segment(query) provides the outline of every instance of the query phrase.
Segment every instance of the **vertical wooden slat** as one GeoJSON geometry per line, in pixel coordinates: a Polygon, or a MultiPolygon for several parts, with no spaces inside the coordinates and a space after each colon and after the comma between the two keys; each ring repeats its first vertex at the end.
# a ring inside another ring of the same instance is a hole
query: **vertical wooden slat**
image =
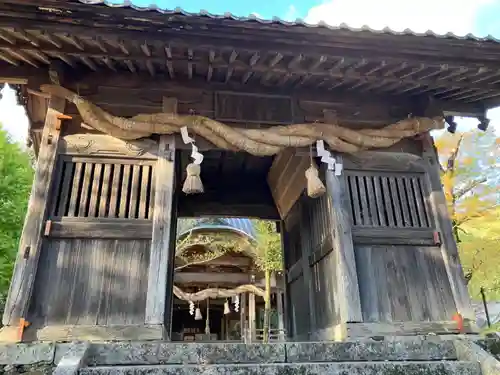
{"type": "Polygon", "coordinates": [[[130,196],[129,213],[128,218],[138,218],[138,208],[140,200],[140,192],[141,186],[140,188],[141,175],[140,177],[141,169],[141,165],[134,165],[132,171],[132,184],[130,190],[130,196]]]}
{"type": "Polygon", "coordinates": [[[427,221],[429,227],[432,226],[433,219],[432,221],[430,214],[429,209],[433,210],[432,209],[431,205],[428,199],[427,199],[430,194],[430,192],[426,189],[426,185],[427,185],[422,178],[418,178],[419,191],[418,189],[421,198],[425,213],[425,217],[427,221]]]}
{"type": "Polygon", "coordinates": [[[348,185],[351,192],[352,207],[354,216],[354,225],[363,225],[362,215],[361,215],[359,198],[357,181],[356,177],[351,175],[347,175],[348,185]]]}
{"type": "Polygon", "coordinates": [[[104,169],[102,181],[101,195],[100,199],[98,212],[97,217],[105,217],[108,215],[108,211],[110,206],[110,194],[112,171],[112,164],[105,164],[104,169]]]}
{"type": "Polygon", "coordinates": [[[90,191],[91,191],[89,202],[88,217],[97,217],[99,210],[99,205],[101,190],[101,182],[103,167],[104,166],[100,163],[95,164],[93,177],[90,191]]]}
{"type": "Polygon", "coordinates": [[[463,271],[461,266],[456,243],[453,234],[452,224],[449,215],[446,199],[441,184],[438,155],[433,143],[432,137],[429,135],[425,141],[423,157],[427,164],[428,185],[430,188],[429,197],[429,201],[435,220],[436,229],[441,232],[442,238],[441,251],[457,310],[465,319],[475,320],[475,315],[471,303],[463,271]]]}
{"type": "Polygon", "coordinates": [[[67,215],[67,210],[69,205],[70,191],[72,187],[73,175],[73,171],[75,167],[75,164],[71,162],[65,162],[64,165],[65,165],[64,172],[62,179],[62,185],[60,193],[58,197],[58,204],[57,211],[54,215],[61,217],[67,215]]]}
{"type": "Polygon", "coordinates": [[[88,216],[88,208],[92,185],[92,178],[93,174],[94,164],[90,163],[86,163],[85,166],[84,176],[82,185],[80,202],[77,216],[84,217],[88,216]]]}
{"type": "Polygon", "coordinates": [[[143,219],[148,218],[148,201],[147,201],[150,188],[149,184],[150,170],[150,166],[144,165],[146,166],[142,166],[142,172],[140,186],[139,209],[138,214],[138,218],[143,219]]]}
{"type": "Polygon", "coordinates": [[[426,211],[425,202],[422,196],[421,188],[419,182],[419,178],[411,177],[411,183],[413,192],[420,222],[422,227],[429,227],[430,225],[428,220],[426,211]]]}
{"type": "Polygon", "coordinates": [[[408,200],[410,214],[411,224],[414,227],[422,227],[422,226],[419,220],[419,216],[417,210],[415,202],[415,198],[412,185],[411,184],[411,178],[405,178],[407,177],[403,178],[406,192],[408,200]]]}
{"type": "Polygon", "coordinates": [[[381,185],[384,203],[386,210],[387,215],[388,223],[390,227],[396,227],[396,223],[394,215],[394,210],[391,203],[392,199],[390,192],[388,178],[386,177],[381,177],[381,185]]]}
{"type": "Polygon", "coordinates": [[[132,165],[123,165],[123,175],[121,181],[121,193],[119,199],[120,204],[119,205],[119,218],[128,218],[128,203],[130,195],[129,196],[130,190],[130,174],[132,169],[132,165]]]}
{"type": "Polygon", "coordinates": [[[112,180],[111,191],[109,201],[109,211],[108,216],[111,218],[117,217],[119,212],[119,206],[120,202],[119,197],[119,193],[121,181],[122,165],[116,163],[113,167],[112,176],[112,180]]]}
{"type": "Polygon", "coordinates": [[[372,226],[371,213],[370,215],[369,207],[369,203],[368,203],[364,176],[356,176],[357,181],[359,189],[359,193],[361,204],[362,217],[363,221],[361,224],[367,226],[372,226]]]}
{"type": "Polygon", "coordinates": [[[386,210],[381,189],[381,181],[379,176],[372,176],[372,180],[375,196],[373,199],[373,205],[377,204],[376,205],[376,209],[378,213],[379,223],[380,226],[389,226],[388,221],[386,215],[386,210]]]}
{"type": "MultiPolygon", "coordinates": [[[[176,234],[171,232],[175,229],[176,215],[174,211],[175,177],[175,138],[164,134],[160,139],[158,153],[158,158],[155,168],[155,186],[154,209],[152,221],[152,237],[149,268],[145,315],[145,323],[157,325],[167,323],[165,330],[167,335],[166,339],[170,340],[170,319],[173,301],[172,285],[174,268],[175,246],[172,237],[176,234]]],[[[164,112],[177,113],[177,101],[172,98],[164,98],[163,108],[164,112]]]]}
{"type": "Polygon", "coordinates": [[[395,178],[394,177],[390,177],[388,178],[389,184],[389,189],[391,202],[394,208],[394,213],[396,226],[399,227],[404,227],[403,218],[402,218],[400,201],[396,184],[395,178]]]}
{"type": "Polygon", "coordinates": [[[64,175],[66,167],[64,160],[59,159],[55,168],[54,175],[54,179],[52,192],[49,196],[49,201],[50,209],[48,215],[51,216],[57,216],[58,208],[60,204],[60,200],[59,198],[62,188],[62,183],[64,179],[64,175]]]}
{"type": "MultiPolygon", "coordinates": [[[[337,295],[336,302],[339,306],[340,316],[340,322],[362,322],[363,320],[359,287],[351,228],[351,222],[349,219],[349,198],[344,175],[340,176],[336,176],[333,171],[326,170],[326,179],[327,191],[330,197],[330,211],[333,216],[332,236],[334,243],[334,249],[336,269],[335,271],[337,295]]],[[[342,163],[342,156],[338,154],[335,157],[338,163],[342,163]]]]}
{"type": "Polygon", "coordinates": [[[51,97],[46,116],[34,179],[23,229],[9,292],[4,311],[3,320],[4,325],[15,325],[20,318],[26,318],[36,273],[42,245],[42,231],[48,208],[47,204],[49,194],[51,190],[60,132],[60,121],[57,116],[63,113],[65,106],[65,99],[51,97]]]}
{"type": "Polygon", "coordinates": [[[400,205],[402,210],[403,218],[403,223],[405,227],[410,227],[411,223],[409,211],[408,199],[405,190],[404,182],[402,177],[398,177],[394,180],[396,180],[397,188],[399,199],[400,205]]]}
{"type": "Polygon", "coordinates": [[[78,216],[78,212],[80,203],[80,187],[82,183],[83,176],[82,173],[84,168],[83,164],[78,162],[75,165],[72,183],[69,206],[67,216],[78,216]]]}

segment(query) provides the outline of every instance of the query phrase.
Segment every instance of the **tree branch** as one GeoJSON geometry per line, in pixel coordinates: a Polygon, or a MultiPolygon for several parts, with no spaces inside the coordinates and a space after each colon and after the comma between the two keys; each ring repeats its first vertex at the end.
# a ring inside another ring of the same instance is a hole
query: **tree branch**
{"type": "Polygon", "coordinates": [[[454,194],[455,199],[457,200],[461,198],[476,187],[483,183],[487,181],[487,177],[482,177],[478,179],[468,183],[465,187],[459,190],[455,193],[454,194]]]}

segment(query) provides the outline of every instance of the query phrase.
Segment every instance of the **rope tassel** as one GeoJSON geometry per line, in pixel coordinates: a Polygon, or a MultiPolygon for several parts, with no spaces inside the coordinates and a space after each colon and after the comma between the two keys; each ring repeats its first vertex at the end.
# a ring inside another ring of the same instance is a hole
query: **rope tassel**
{"type": "Polygon", "coordinates": [[[306,170],[305,174],[307,182],[307,192],[308,196],[312,198],[316,198],[322,195],[327,191],[323,183],[319,177],[319,172],[317,168],[316,164],[313,158],[313,153],[312,146],[310,146],[310,167],[306,170]]]}
{"type": "Polygon", "coordinates": [[[183,189],[182,189],[185,194],[194,194],[203,193],[204,191],[203,185],[200,177],[201,169],[200,165],[192,163],[189,163],[186,169],[187,173],[186,181],[185,179],[183,186],[183,189]]]}
{"type": "Polygon", "coordinates": [[[323,183],[319,177],[319,173],[317,168],[314,164],[310,164],[312,165],[307,169],[305,173],[307,182],[307,193],[309,197],[314,198],[320,197],[322,195],[327,191],[323,183]]]}

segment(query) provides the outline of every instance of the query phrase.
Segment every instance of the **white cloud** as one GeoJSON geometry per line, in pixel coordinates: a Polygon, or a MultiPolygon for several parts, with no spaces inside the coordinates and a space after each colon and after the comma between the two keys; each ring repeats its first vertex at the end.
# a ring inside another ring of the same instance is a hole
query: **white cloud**
{"type": "Polygon", "coordinates": [[[10,135],[14,140],[24,144],[28,134],[28,119],[25,110],[23,106],[18,105],[15,93],[7,84],[1,91],[2,97],[0,101],[0,122],[2,126],[10,135]]]}
{"type": "Polygon", "coordinates": [[[298,13],[296,8],[293,4],[289,6],[286,13],[285,14],[282,18],[287,21],[295,21],[297,18],[298,13]]]}
{"type": "Polygon", "coordinates": [[[403,0],[330,0],[322,4],[311,8],[306,17],[306,22],[315,23],[322,21],[334,26],[344,23],[354,27],[367,25],[375,29],[382,29],[387,26],[399,32],[407,28],[419,32],[424,32],[430,29],[438,33],[453,32],[460,35],[464,35],[473,31],[477,11],[483,6],[494,0],[420,0],[419,2],[403,0]]]}

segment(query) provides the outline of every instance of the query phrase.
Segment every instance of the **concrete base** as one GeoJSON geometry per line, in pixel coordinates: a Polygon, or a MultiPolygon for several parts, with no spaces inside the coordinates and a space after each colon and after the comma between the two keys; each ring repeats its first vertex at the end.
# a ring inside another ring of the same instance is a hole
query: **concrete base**
{"type": "Polygon", "coordinates": [[[124,367],[91,367],[80,370],[80,375],[128,375],[132,374],[165,375],[198,375],[202,374],[219,375],[323,375],[327,374],[344,375],[390,375],[394,374],[415,375],[480,375],[479,364],[470,362],[410,362],[392,363],[388,362],[372,363],[319,363],[246,365],[187,365],[124,367]]]}

